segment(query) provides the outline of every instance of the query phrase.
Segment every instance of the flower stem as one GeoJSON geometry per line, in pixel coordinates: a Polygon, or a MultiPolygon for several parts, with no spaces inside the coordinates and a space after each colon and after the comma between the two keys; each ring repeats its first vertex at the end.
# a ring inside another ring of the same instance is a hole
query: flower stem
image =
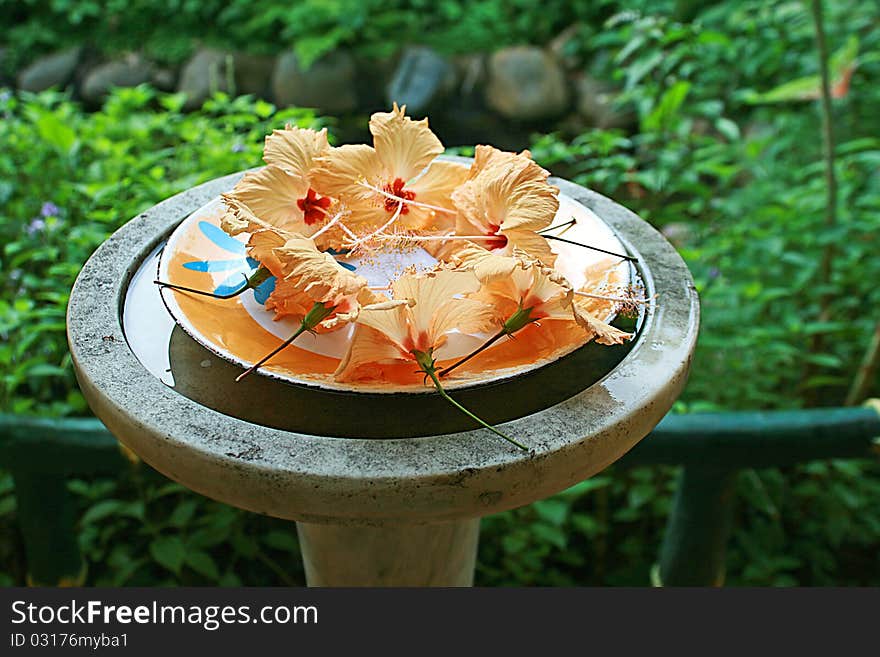
{"type": "Polygon", "coordinates": [[[450,366],[442,369],[439,373],[440,378],[447,376],[450,372],[479,354],[480,353],[488,348],[501,338],[508,334],[506,329],[502,328],[497,334],[492,337],[479,347],[450,366]]]}
{"type": "Polygon", "coordinates": [[[527,447],[500,431],[477,416],[453,399],[448,394],[441,384],[436,372],[435,361],[430,351],[426,352],[414,351],[413,354],[422,371],[431,378],[439,394],[447,401],[456,408],[485,428],[522,450],[529,451],[527,447]]]}
{"type": "Polygon", "coordinates": [[[597,247],[578,242],[557,236],[554,235],[542,234],[545,239],[560,241],[569,244],[578,246],[624,259],[624,260],[636,262],[636,258],[626,255],[620,254],[597,247]]]}
{"type": "Polygon", "coordinates": [[[173,284],[166,282],[155,280],[154,284],[158,285],[162,288],[168,288],[180,291],[218,299],[230,299],[235,297],[250,289],[256,288],[271,276],[271,272],[266,267],[260,267],[249,277],[243,274],[244,280],[244,285],[233,292],[226,294],[217,294],[197,289],[173,284]]]}
{"type": "Polygon", "coordinates": [[[296,340],[302,333],[313,330],[319,323],[333,312],[334,306],[326,306],[321,302],[316,302],[303,319],[299,328],[295,331],[293,335],[283,342],[277,347],[237,377],[234,381],[239,382],[247,376],[258,369],[269,360],[296,340]]]}
{"type": "Polygon", "coordinates": [[[534,308],[532,306],[524,308],[520,302],[518,309],[503,323],[499,333],[492,337],[485,343],[456,363],[442,371],[440,375],[442,378],[452,370],[478,354],[490,346],[504,335],[511,336],[529,324],[536,322],[538,318],[533,318],[531,315],[534,308]]]}
{"type": "Polygon", "coordinates": [[[554,225],[540,230],[536,233],[543,235],[546,233],[556,230],[564,228],[568,228],[577,223],[576,218],[572,218],[567,221],[561,224],[554,225]]]}
{"type": "Polygon", "coordinates": [[[631,297],[619,296],[599,295],[575,290],[574,294],[582,297],[600,300],[615,301],[620,302],[640,304],[647,304],[653,299],[657,298],[657,294],[649,299],[631,297]]]}

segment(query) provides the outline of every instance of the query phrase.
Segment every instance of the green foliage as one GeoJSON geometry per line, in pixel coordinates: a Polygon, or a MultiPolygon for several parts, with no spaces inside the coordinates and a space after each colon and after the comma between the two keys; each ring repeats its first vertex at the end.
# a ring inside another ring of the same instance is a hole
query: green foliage
{"type": "Polygon", "coordinates": [[[12,65],[20,65],[38,54],[68,44],[88,43],[104,53],[129,50],[136,42],[152,57],[167,64],[181,62],[200,41],[220,47],[259,53],[273,53],[292,47],[306,65],[337,47],[350,48],[370,57],[387,57],[409,43],[429,44],[446,53],[488,51],[504,45],[523,43],[545,43],[566,27],[579,21],[595,24],[612,12],[613,2],[573,3],[561,0],[229,0],[0,0],[0,27],[13,51],[12,65]]]}
{"type": "MultiPolygon", "coordinates": [[[[821,95],[821,78],[818,74],[796,79],[784,83],[769,91],[746,98],[747,102],[756,104],[810,100],[818,99],[821,95]]],[[[839,86],[848,83],[848,78],[853,72],[858,63],[859,40],[855,35],[851,35],[846,44],[830,57],[829,70],[833,95],[839,86]]],[[[843,92],[842,88],[839,93],[843,92]]]]}
{"type": "Polygon", "coordinates": [[[312,113],[301,110],[277,111],[267,102],[217,96],[196,113],[180,114],[181,98],[142,87],[118,91],[100,112],[86,115],[60,95],[49,93],[18,98],[7,95],[0,103],[0,141],[4,146],[0,164],[0,291],[0,374],[0,407],[9,412],[63,415],[86,412],[85,404],[76,388],[66,344],[65,317],[68,292],[83,262],[100,243],[121,224],[158,201],[201,182],[259,164],[265,134],[288,121],[302,125],[318,125],[312,113]]]}
{"type": "Polygon", "coordinates": [[[302,568],[298,553],[294,527],[289,523],[252,514],[195,495],[178,484],[168,482],[145,468],[132,468],[117,479],[92,482],[72,481],[69,488],[84,509],[79,522],[79,538],[82,551],[89,564],[89,580],[91,584],[108,586],[187,585],[219,585],[224,586],[288,584],[297,585],[303,582],[302,568]]]}
{"type": "MultiPolygon", "coordinates": [[[[627,471],[614,466],[601,475],[581,483],[559,495],[524,508],[483,519],[476,583],[488,586],[548,585],[553,586],[592,585],[647,586],[670,508],[675,479],[671,468],[637,468],[627,471]]],[[[876,585],[880,580],[880,558],[876,549],[880,532],[880,469],[876,462],[832,461],[812,463],[783,471],[774,469],[741,472],[737,488],[737,516],[728,549],[726,584],[734,586],[849,585],[876,585]]]]}
{"type": "MultiPolygon", "coordinates": [[[[832,230],[824,226],[826,193],[817,116],[812,106],[793,106],[787,111],[749,106],[750,95],[741,91],[802,73],[802,59],[815,58],[810,47],[806,9],[782,3],[755,11],[765,22],[753,18],[731,30],[729,17],[684,25],[662,17],[619,16],[608,23],[617,27],[594,38],[604,48],[612,48],[609,61],[626,66],[620,103],[631,105],[639,117],[640,131],[633,135],[596,130],[572,137],[556,134],[539,137],[533,149],[535,157],[551,170],[622,201],[673,236],[694,274],[704,310],[695,370],[683,399],[696,408],[786,408],[814,401],[819,394],[824,405],[841,404],[877,318],[865,310],[878,306],[880,295],[873,281],[880,278],[880,263],[873,257],[880,220],[878,115],[866,109],[880,102],[876,87],[880,67],[869,61],[854,74],[851,91],[835,105],[839,192],[838,225],[832,230]],[[754,31],[777,34],[782,22],[791,25],[788,50],[804,49],[798,66],[788,67],[774,44],[761,57],[737,68],[742,88],[729,88],[729,56],[751,50],[754,31]],[[820,280],[821,253],[828,242],[845,246],[836,253],[831,291],[820,280]],[[819,298],[829,291],[835,296],[830,320],[819,318],[819,298]],[[817,332],[829,337],[828,353],[810,353],[810,340],[817,332]]],[[[873,12],[856,10],[831,33],[850,58],[853,50],[852,26],[868,26],[873,12]]],[[[862,52],[878,52],[878,38],[866,30],[862,52]]]]}

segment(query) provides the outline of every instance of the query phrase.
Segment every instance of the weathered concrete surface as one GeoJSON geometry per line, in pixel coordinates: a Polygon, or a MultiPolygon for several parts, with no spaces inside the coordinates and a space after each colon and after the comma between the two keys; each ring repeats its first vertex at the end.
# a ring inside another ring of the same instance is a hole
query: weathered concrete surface
{"type": "Polygon", "coordinates": [[[308,586],[451,586],[464,587],[472,585],[478,545],[479,518],[415,526],[365,527],[354,525],[296,523],[308,586]]]}
{"type": "Polygon", "coordinates": [[[202,494],[253,511],[304,522],[383,527],[472,518],[520,506],[557,492],[607,467],[646,435],[668,410],[685,383],[698,328],[698,300],[689,273],[674,249],[649,225],[611,200],[565,181],[553,180],[564,192],[589,207],[613,227],[630,252],[637,255],[648,295],[660,294],[628,356],[602,380],[570,398],[537,413],[504,424],[502,428],[534,448],[529,454],[517,450],[488,432],[480,430],[417,438],[378,440],[330,438],[268,428],[210,410],[178,394],[147,373],[129,349],[121,328],[120,313],[128,279],[140,261],[184,216],[235,184],[241,173],[207,183],[172,198],[137,216],[106,241],[86,264],[73,288],[68,313],[69,342],[80,384],[94,411],[120,440],[161,472],[202,494]]]}

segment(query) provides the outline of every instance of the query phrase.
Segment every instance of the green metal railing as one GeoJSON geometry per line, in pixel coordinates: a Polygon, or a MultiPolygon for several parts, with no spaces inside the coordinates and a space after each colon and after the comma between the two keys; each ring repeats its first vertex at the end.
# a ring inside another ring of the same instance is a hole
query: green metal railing
{"type": "MultiPolygon", "coordinates": [[[[866,457],[877,454],[880,431],[880,401],[874,399],[864,407],[776,412],[748,412],[667,416],[650,435],[619,462],[625,466],[660,464],[683,465],[660,553],[654,583],[666,585],[720,585],[724,579],[725,550],[732,526],[735,476],[740,469],[789,465],[817,459],[866,457]]],[[[85,579],[85,565],[77,544],[75,499],[67,492],[66,480],[73,476],[113,474],[131,465],[131,456],[97,419],[46,419],[0,414],[0,466],[12,473],[16,490],[19,520],[27,559],[29,583],[37,585],[78,585],[85,579]]]]}

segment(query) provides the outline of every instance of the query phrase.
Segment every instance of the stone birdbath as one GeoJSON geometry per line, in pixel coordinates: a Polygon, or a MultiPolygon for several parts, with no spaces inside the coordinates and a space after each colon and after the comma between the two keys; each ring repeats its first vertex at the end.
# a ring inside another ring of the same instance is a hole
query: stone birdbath
{"type": "Polygon", "coordinates": [[[474,429],[432,394],[411,395],[398,405],[394,395],[375,396],[314,391],[258,375],[233,386],[238,368],[203,348],[172,323],[153,284],[157,255],[173,229],[187,216],[236,184],[242,174],[235,174],[200,185],[163,202],[128,222],[105,242],[86,263],[72,291],[68,311],[68,336],[79,385],[94,412],[120,441],[158,471],[199,493],[243,509],[295,521],[309,586],[469,586],[473,582],[480,518],[550,496],[608,467],[641,440],[667,412],[685,384],[698,331],[699,303],[691,277],[679,255],[656,230],[627,209],[600,195],[566,181],[550,178],[563,194],[589,209],[610,227],[633,259],[648,298],[657,296],[640,319],[637,336],[626,346],[591,350],[590,344],[532,373],[498,385],[462,390],[458,397],[532,449],[523,453],[485,430],[474,429]]]}

